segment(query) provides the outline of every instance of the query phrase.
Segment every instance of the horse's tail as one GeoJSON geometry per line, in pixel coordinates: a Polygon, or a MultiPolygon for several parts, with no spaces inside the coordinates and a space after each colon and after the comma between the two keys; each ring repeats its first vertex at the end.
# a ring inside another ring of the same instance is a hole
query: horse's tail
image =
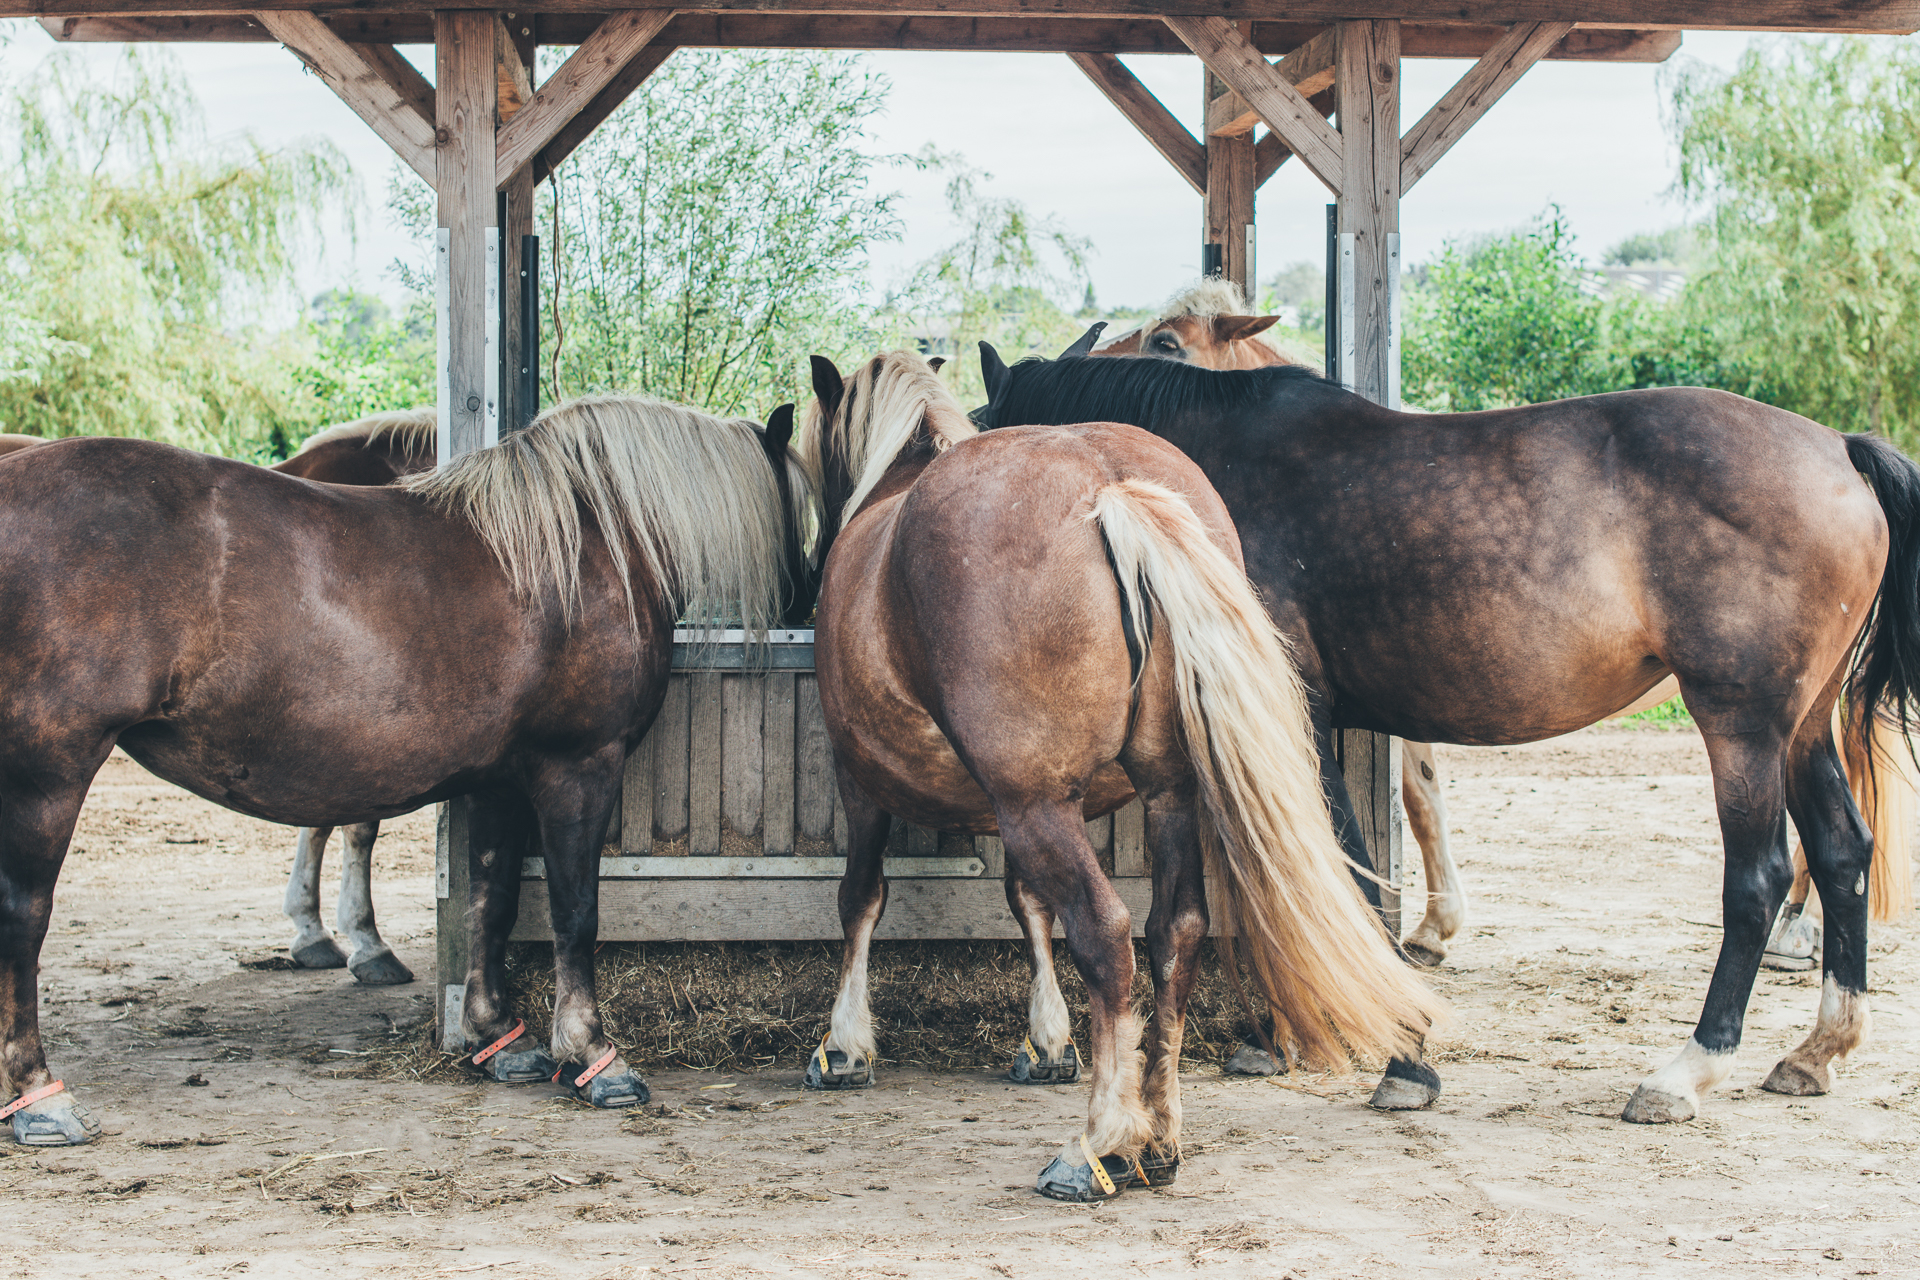
{"type": "Polygon", "coordinates": [[[1903,737],[1916,727],[1916,702],[1920,702],[1920,468],[1886,440],[1861,433],[1844,437],[1850,462],[1865,476],[1880,503],[1889,528],[1889,550],[1878,596],[1866,625],[1861,653],[1849,682],[1847,746],[1849,763],[1857,760],[1867,767],[1849,771],[1876,838],[1870,883],[1870,909],[1875,919],[1893,919],[1913,905],[1908,841],[1911,829],[1912,750],[1903,737]]]}
{"type": "Polygon", "coordinates": [[[1223,932],[1246,942],[1250,968],[1273,1015],[1276,1029],[1307,1062],[1344,1065],[1349,1052],[1381,1054],[1408,1050],[1442,1012],[1442,1003],[1399,957],[1357,889],[1333,830],[1308,723],[1304,690],[1280,636],[1234,558],[1216,544],[1183,496],[1158,485],[1130,478],[1100,489],[1091,514],[1102,530],[1135,634],[1145,638],[1157,629],[1171,650],[1183,742],[1200,786],[1202,843],[1225,891],[1223,932]]]}

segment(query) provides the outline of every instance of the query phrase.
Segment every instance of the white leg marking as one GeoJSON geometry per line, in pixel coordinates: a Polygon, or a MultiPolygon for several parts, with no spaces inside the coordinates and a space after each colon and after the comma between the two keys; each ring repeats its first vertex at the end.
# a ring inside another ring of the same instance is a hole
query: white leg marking
{"type": "Polygon", "coordinates": [[[283,902],[283,913],[296,925],[296,935],[290,949],[297,951],[310,944],[331,938],[319,916],[319,883],[326,844],[333,828],[300,828],[297,835],[295,857],[283,902]]]}
{"type": "Polygon", "coordinates": [[[1403,799],[1409,824],[1421,850],[1428,901],[1423,918],[1404,944],[1422,962],[1435,962],[1446,955],[1446,942],[1458,933],[1466,920],[1467,902],[1458,869],[1452,857],[1448,835],[1448,816],[1430,745],[1403,741],[1403,799]]]}
{"type": "Polygon", "coordinates": [[[1818,1017],[1814,1031],[1776,1066],[1763,1086],[1772,1091],[1802,1096],[1827,1093],[1833,1085],[1832,1063],[1842,1060],[1865,1043],[1872,1027],[1866,993],[1844,990],[1830,974],[1824,981],[1818,1017]]]}
{"type": "Polygon", "coordinates": [[[870,940],[880,914],[881,900],[877,895],[865,918],[858,923],[854,937],[849,940],[849,953],[843,966],[842,980],[831,1015],[828,1047],[847,1054],[850,1063],[875,1061],[877,1049],[869,1002],[867,969],[870,940]]]}
{"type": "Polygon", "coordinates": [[[1123,1154],[1129,1156],[1136,1154],[1152,1135],[1152,1120],[1141,1096],[1141,1077],[1144,1056],[1139,1047],[1141,1029],[1137,1019],[1130,1015],[1120,1018],[1113,1038],[1112,1061],[1094,1063],[1093,1086],[1086,1134],[1095,1155],[1123,1154]]]}
{"type": "Polygon", "coordinates": [[[1690,1119],[1697,1114],[1701,1095],[1723,1083],[1732,1071],[1738,1051],[1708,1052],[1692,1036],[1673,1060],[1642,1082],[1627,1106],[1624,1119],[1655,1123],[1690,1119]]]}
{"type": "Polygon", "coordinates": [[[339,930],[351,942],[354,964],[388,949],[377,931],[370,889],[370,869],[373,846],[378,829],[377,822],[349,826],[344,833],[341,884],[336,917],[339,930]]]}

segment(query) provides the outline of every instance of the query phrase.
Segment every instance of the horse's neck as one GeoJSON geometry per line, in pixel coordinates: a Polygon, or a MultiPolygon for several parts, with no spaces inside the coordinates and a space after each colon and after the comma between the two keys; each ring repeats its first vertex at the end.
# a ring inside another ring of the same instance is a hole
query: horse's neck
{"type": "Polygon", "coordinates": [[[1231,341],[1225,345],[1220,361],[1212,367],[1229,370],[1245,370],[1288,365],[1294,363],[1257,338],[1243,338],[1231,341]]]}

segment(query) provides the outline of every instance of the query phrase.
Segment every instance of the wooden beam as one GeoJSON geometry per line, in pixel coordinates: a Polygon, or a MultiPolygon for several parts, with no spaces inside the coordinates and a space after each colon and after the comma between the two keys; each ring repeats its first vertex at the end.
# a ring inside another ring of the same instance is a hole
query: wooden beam
{"type": "MultiPolygon", "coordinates": [[[[532,50],[534,46],[531,40],[518,41],[508,26],[505,15],[495,15],[496,33],[497,105],[499,119],[503,124],[529,102],[534,95],[532,50]]],[[[530,24],[532,18],[516,16],[515,25],[530,24]]]]}
{"type": "Polygon", "coordinates": [[[673,47],[654,44],[642,50],[583,108],[560,130],[542,151],[532,166],[536,182],[546,180],[576,147],[585,141],[674,51],[673,47]]]}
{"type": "Polygon", "coordinates": [[[1106,53],[1070,53],[1071,60],[1196,191],[1205,194],[1207,178],[1206,149],[1118,58],[1106,53]]]}
{"type": "Polygon", "coordinates": [[[311,12],[269,11],[255,15],[266,29],[309,67],[409,165],[430,184],[435,182],[434,127],[402,93],[354,47],[341,40],[311,12]]]}
{"type": "MultiPolygon", "coordinates": [[[[1273,69],[1308,100],[1332,87],[1334,76],[1334,36],[1330,28],[1282,58],[1273,69]]],[[[1209,138],[1231,136],[1251,132],[1259,122],[1258,112],[1249,111],[1236,113],[1228,108],[1230,99],[1220,98],[1210,107],[1206,130],[1209,138]]]]}
{"type": "MultiPolygon", "coordinates": [[[[1126,18],[938,17],[886,17],[782,13],[736,14],[680,11],[655,40],[654,47],[716,47],[1064,52],[1189,55],[1188,47],[1159,20],[1126,18]]],[[[251,15],[212,15],[43,18],[42,27],[62,42],[240,42],[272,39],[251,15]]],[[[1679,30],[1581,27],[1546,56],[1551,60],[1661,62],[1681,46],[1679,30]]],[[[350,10],[319,13],[323,22],[349,43],[431,43],[431,14],[350,10]]],[[[1502,26],[1452,24],[1403,27],[1403,57],[1478,58],[1508,31],[1502,26]]],[[[1251,40],[1265,54],[1277,57],[1311,40],[1325,24],[1262,21],[1252,24],[1251,40]]],[[[592,33],[601,14],[542,14],[538,21],[540,44],[576,45],[592,33]]]]}
{"type": "Polygon", "coordinates": [[[1328,186],[1338,192],[1341,180],[1340,137],[1291,84],[1287,83],[1238,29],[1225,19],[1170,16],[1163,19],[1219,78],[1253,107],[1268,126],[1328,186]]]}
{"type": "MultiPolygon", "coordinates": [[[[1269,20],[1324,24],[1348,18],[1392,19],[1410,23],[1509,25],[1520,22],[1565,21],[1605,27],[1907,34],[1920,28],[1920,0],[1445,0],[1237,0],[1231,7],[1237,21],[1269,20]]],[[[0,0],[0,17],[128,16],[191,13],[246,13],[258,6],[255,0],[0,0]]],[[[1010,0],[806,0],[813,12],[898,18],[918,14],[1004,16],[1010,0]]],[[[1059,17],[1168,16],[1207,17],[1221,13],[1223,0],[1049,0],[1046,14],[1059,17]]],[[[606,0],[490,0],[485,9],[551,14],[607,12],[606,0]]],[[[344,11],[377,7],[380,11],[427,13],[448,0],[319,0],[303,8],[344,11]]],[[[794,0],[690,0],[689,8],[711,12],[770,12],[790,9],[794,0]]]]}
{"type": "Polygon", "coordinates": [[[1399,183],[1402,194],[1413,186],[1532,65],[1569,33],[1569,23],[1544,22],[1517,25],[1488,52],[1436,103],[1407,135],[1402,144],[1399,183]]]}
{"type": "Polygon", "coordinates": [[[1352,343],[1354,369],[1341,368],[1342,380],[1366,399],[1393,407],[1394,361],[1391,302],[1399,266],[1394,256],[1399,232],[1400,138],[1398,114],[1399,70],[1396,23],[1360,21],[1337,24],[1339,43],[1335,106],[1343,145],[1339,200],[1339,233],[1354,236],[1352,343]]]}
{"type": "Polygon", "coordinates": [[[435,118],[434,91],[431,84],[392,44],[360,43],[352,46],[375,72],[431,127],[435,118]]]}
{"type": "MultiPolygon", "coordinates": [[[[1254,183],[1256,188],[1264,184],[1293,153],[1277,135],[1269,131],[1259,141],[1255,148],[1255,162],[1254,183]]],[[[1325,117],[1330,117],[1334,112],[1335,95],[1333,89],[1329,87],[1309,99],[1310,104],[1325,117]]]]}
{"type": "Polygon", "coordinates": [[[533,161],[554,140],[558,133],[642,52],[673,16],[670,9],[621,10],[608,18],[535,93],[531,101],[499,131],[496,180],[503,186],[516,172],[533,161]]]}
{"type": "MultiPolygon", "coordinates": [[[[1240,135],[1208,139],[1205,151],[1207,180],[1203,196],[1203,270],[1210,268],[1239,287],[1243,295],[1251,298],[1255,283],[1255,145],[1250,131],[1240,135]],[[1217,247],[1217,260],[1209,265],[1205,260],[1205,248],[1217,247]]],[[[1247,103],[1209,69],[1203,72],[1203,116],[1209,116],[1219,102],[1231,102],[1235,111],[1244,110],[1247,103]]]]}

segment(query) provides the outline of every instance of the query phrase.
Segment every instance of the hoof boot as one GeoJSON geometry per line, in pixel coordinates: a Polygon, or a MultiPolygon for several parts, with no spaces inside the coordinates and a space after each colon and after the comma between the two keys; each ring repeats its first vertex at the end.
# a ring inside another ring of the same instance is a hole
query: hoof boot
{"type": "Polygon", "coordinates": [[[19,1144],[29,1146],[71,1146],[87,1144],[100,1133],[100,1126],[87,1109],[63,1093],[45,1099],[27,1109],[13,1113],[9,1118],[14,1139],[19,1144]]]}
{"type": "Polygon", "coordinates": [[[1821,925],[1791,903],[1784,910],[1763,951],[1762,965],[1768,969],[1790,972],[1809,971],[1816,967],[1822,944],[1821,925]]]}
{"type": "Polygon", "coordinates": [[[1036,1182],[1035,1191],[1049,1198],[1071,1202],[1093,1202],[1113,1199],[1134,1182],[1136,1172],[1135,1163],[1117,1155],[1093,1158],[1083,1136],[1077,1143],[1071,1143],[1045,1167],[1036,1182]]]}
{"type": "Polygon", "coordinates": [[[527,1049],[502,1051],[487,1059],[479,1068],[484,1075],[500,1083],[524,1083],[553,1080],[558,1066],[545,1048],[536,1044],[527,1049]]]}
{"type": "Polygon", "coordinates": [[[1076,1048],[1071,1040],[1067,1041],[1058,1059],[1042,1059],[1029,1037],[1017,1054],[1008,1077],[1013,1083],[1043,1085],[1074,1083],[1079,1077],[1079,1061],[1076,1048]]]}
{"type": "Polygon", "coordinates": [[[348,967],[348,957],[331,937],[324,937],[318,940],[292,950],[290,954],[295,964],[305,969],[334,969],[348,967]]]}
{"type": "Polygon", "coordinates": [[[1387,1076],[1381,1080],[1368,1104],[1375,1109],[1391,1111],[1417,1110],[1429,1106],[1438,1096],[1438,1092],[1418,1081],[1396,1076],[1387,1076]]]}
{"type": "Polygon", "coordinates": [[[1227,1075],[1260,1076],[1271,1076],[1279,1073],[1280,1069],[1270,1054],[1262,1047],[1249,1043],[1242,1043],[1229,1058],[1223,1069],[1227,1075]]]}
{"type": "Polygon", "coordinates": [[[380,986],[405,984],[414,981],[414,974],[388,949],[383,948],[379,951],[355,956],[348,966],[351,974],[356,981],[365,985],[380,986]]]}
{"type": "Polygon", "coordinates": [[[821,1045],[810,1058],[803,1083],[806,1089],[832,1091],[869,1088],[875,1083],[875,1073],[871,1062],[852,1059],[842,1051],[828,1048],[824,1040],[821,1045]]]}
{"type": "Polygon", "coordinates": [[[630,1070],[614,1073],[608,1072],[592,1077],[584,1087],[572,1085],[571,1081],[586,1069],[584,1064],[569,1064],[561,1069],[562,1078],[569,1086],[576,1097],[594,1107],[604,1109],[615,1109],[643,1105],[650,1099],[650,1090],[641,1076],[630,1070]]]}
{"type": "Polygon", "coordinates": [[[1633,1123],[1651,1124],[1680,1122],[1693,1119],[1697,1113],[1697,1105],[1693,1100],[1650,1088],[1643,1083],[1630,1098],[1622,1113],[1622,1120],[1633,1123]]]}
{"type": "Polygon", "coordinates": [[[1148,1188],[1158,1188],[1171,1185],[1175,1182],[1181,1162],[1178,1152],[1162,1153],[1149,1146],[1141,1154],[1134,1167],[1132,1179],[1129,1185],[1148,1188]]]}

